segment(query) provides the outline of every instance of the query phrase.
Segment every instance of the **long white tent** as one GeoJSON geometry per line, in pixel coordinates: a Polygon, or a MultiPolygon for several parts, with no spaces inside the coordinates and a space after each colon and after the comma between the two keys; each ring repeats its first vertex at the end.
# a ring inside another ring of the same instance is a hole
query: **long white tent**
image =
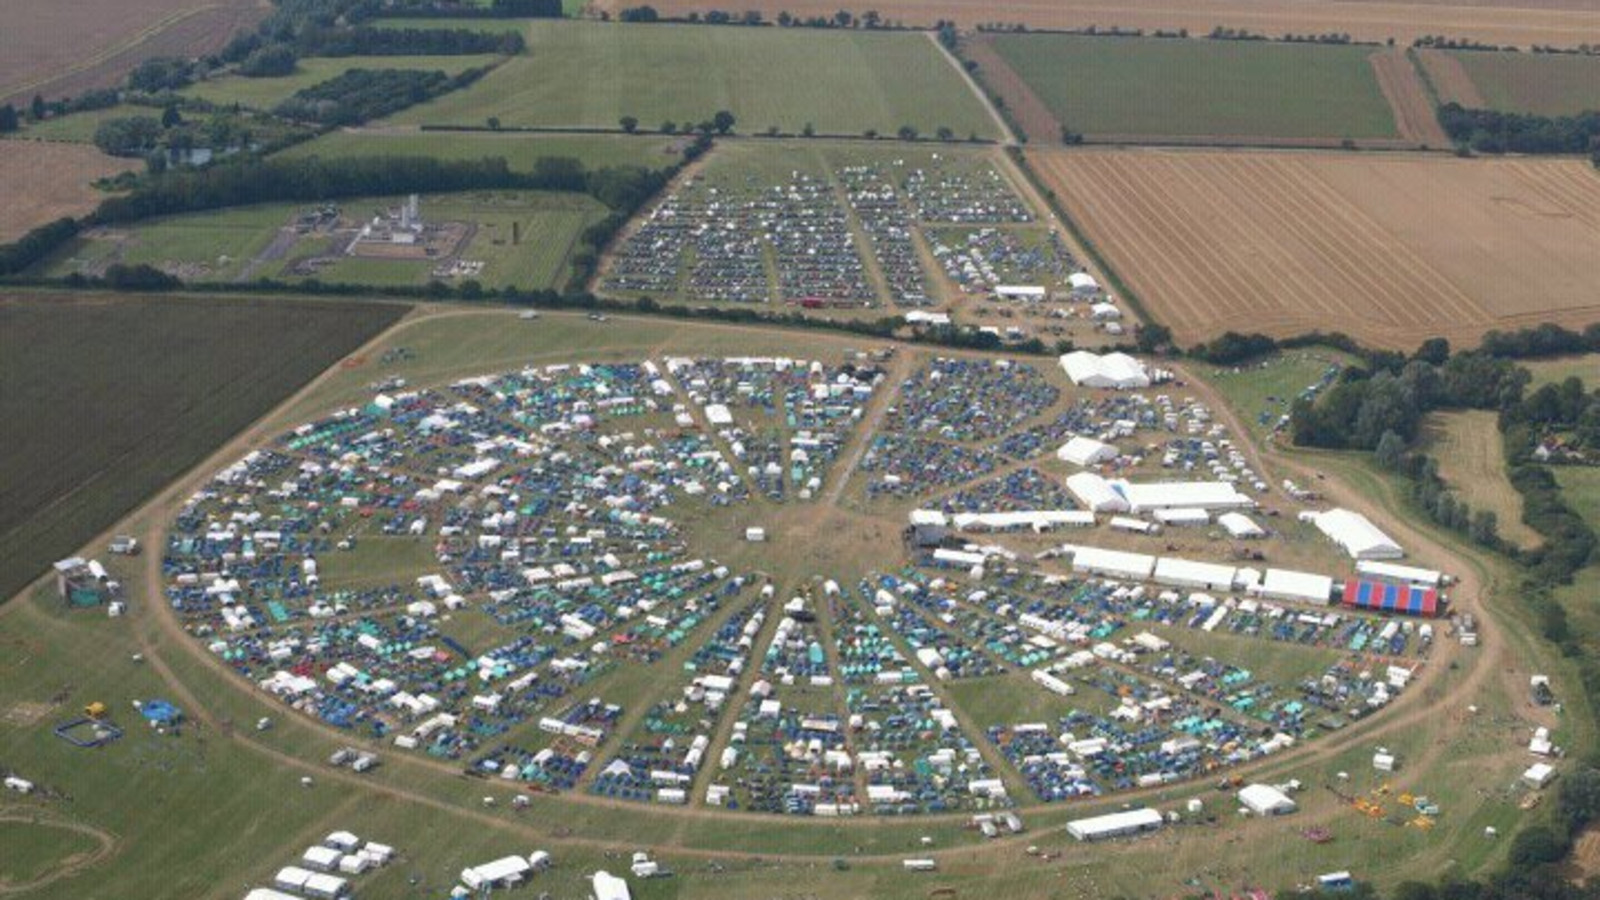
{"type": "Polygon", "coordinates": [[[1060,357],[1060,363],[1074,384],[1086,387],[1124,390],[1146,388],[1151,385],[1152,380],[1144,364],[1128,354],[1118,352],[1101,355],[1086,351],[1075,351],[1060,357]]]}
{"type": "Polygon", "coordinates": [[[1163,818],[1159,811],[1147,808],[1123,811],[1084,819],[1074,820],[1068,823],[1068,832],[1078,841],[1091,841],[1111,838],[1158,829],[1163,823],[1163,818]]]}
{"type": "Polygon", "coordinates": [[[1319,513],[1305,513],[1301,516],[1308,519],[1328,537],[1344,549],[1347,554],[1356,560],[1390,560],[1404,557],[1404,552],[1400,545],[1381,530],[1362,514],[1344,509],[1333,509],[1319,513]]]}
{"type": "Polygon", "coordinates": [[[1239,492],[1232,483],[1220,481],[1201,482],[1175,481],[1147,482],[1132,482],[1125,480],[1110,481],[1110,486],[1126,500],[1131,511],[1144,512],[1160,509],[1241,509],[1254,507],[1255,503],[1250,497],[1239,492]]]}
{"type": "Polygon", "coordinates": [[[1065,480],[1065,485],[1082,506],[1093,512],[1125,512],[1129,510],[1128,502],[1107,480],[1095,473],[1086,471],[1073,474],[1065,480]]]}

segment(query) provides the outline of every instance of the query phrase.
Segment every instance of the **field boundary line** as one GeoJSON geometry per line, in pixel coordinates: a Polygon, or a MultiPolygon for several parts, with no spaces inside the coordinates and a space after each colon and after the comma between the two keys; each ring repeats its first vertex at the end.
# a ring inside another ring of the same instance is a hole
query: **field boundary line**
{"type": "Polygon", "coordinates": [[[941,56],[956,72],[988,114],[999,131],[1001,142],[1004,146],[1015,146],[1019,141],[1006,120],[991,102],[987,94],[960,60],[939,38],[938,32],[929,31],[924,33],[937,49],[941,56]]]}

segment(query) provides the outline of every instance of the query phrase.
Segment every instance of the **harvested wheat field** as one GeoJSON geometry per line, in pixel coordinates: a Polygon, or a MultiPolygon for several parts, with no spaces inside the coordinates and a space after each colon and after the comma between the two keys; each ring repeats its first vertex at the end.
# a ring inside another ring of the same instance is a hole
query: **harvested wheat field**
{"type": "Polygon", "coordinates": [[[262,18],[271,8],[264,0],[95,0],[67,4],[50,0],[9,0],[5,5],[7,27],[0,30],[0,102],[10,99],[25,101],[38,92],[52,99],[114,84],[142,60],[154,56],[195,56],[219,50],[235,31],[262,18]]]}
{"type": "Polygon", "coordinates": [[[1444,157],[1234,152],[1054,150],[1028,154],[1072,218],[1158,321],[1170,326],[1179,340],[1190,344],[1233,329],[1286,336],[1316,329],[1346,332],[1368,344],[1407,349],[1436,334],[1469,345],[1485,332],[1551,321],[1576,324],[1600,319],[1600,176],[1577,160],[1464,160],[1444,157]]]}
{"type": "MultiPolygon", "coordinates": [[[[1218,26],[1241,28],[1266,35],[1344,32],[1359,40],[1382,41],[1390,37],[1405,45],[1417,37],[1443,33],[1453,37],[1526,47],[1536,43],[1569,46],[1600,41],[1600,12],[1591,0],[1432,0],[1352,2],[1345,0],[993,0],[879,0],[871,5],[886,22],[928,27],[943,19],[967,28],[985,24],[1023,24],[1035,29],[1077,29],[1092,26],[1150,30],[1187,28],[1191,33],[1205,33],[1218,26]]],[[[784,10],[800,18],[831,17],[841,8],[837,0],[745,0],[731,8],[761,10],[772,21],[784,10]]],[[[650,4],[667,17],[731,7],[720,0],[658,0],[650,4]]],[[[612,14],[637,4],[637,0],[592,0],[591,9],[612,14]]]]}
{"type": "Polygon", "coordinates": [[[66,216],[78,216],[98,205],[101,194],[90,185],[94,180],[130,169],[136,163],[107,156],[91,146],[18,140],[0,141],[0,195],[8,198],[0,207],[0,243],[13,240],[33,228],[66,216]]]}

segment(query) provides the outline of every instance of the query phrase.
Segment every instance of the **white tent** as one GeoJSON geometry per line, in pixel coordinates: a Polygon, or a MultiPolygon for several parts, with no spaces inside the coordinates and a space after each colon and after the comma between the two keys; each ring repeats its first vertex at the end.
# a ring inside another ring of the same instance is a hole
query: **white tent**
{"type": "Polygon", "coordinates": [[[1289,570],[1267,569],[1258,590],[1260,594],[1268,598],[1326,605],[1332,596],[1333,579],[1327,576],[1289,570]]]}
{"type": "Polygon", "coordinates": [[[1364,516],[1359,513],[1343,509],[1334,509],[1325,512],[1303,514],[1322,532],[1345,550],[1352,558],[1360,560],[1389,560],[1404,557],[1404,551],[1399,545],[1364,516]]]}
{"type": "Polygon", "coordinates": [[[1072,567],[1075,572],[1136,580],[1149,580],[1156,561],[1155,556],[1077,545],[1064,545],[1061,550],[1072,557],[1072,567]]]}
{"type": "Polygon", "coordinates": [[[619,877],[613,876],[601,869],[592,876],[592,888],[593,900],[631,900],[631,894],[625,880],[619,877]]]}
{"type": "Polygon", "coordinates": [[[1156,562],[1153,579],[1160,583],[1177,587],[1224,591],[1232,590],[1236,569],[1231,566],[1193,561],[1170,557],[1163,557],[1156,562]]]}
{"type": "Polygon", "coordinates": [[[1262,537],[1266,532],[1256,523],[1246,515],[1236,512],[1228,512],[1218,516],[1217,522],[1228,532],[1230,536],[1237,539],[1262,537]]]}
{"type": "Polygon", "coordinates": [[[1069,286],[1073,295],[1080,298],[1092,296],[1098,293],[1100,289],[1099,285],[1095,278],[1087,273],[1080,272],[1071,274],[1068,279],[1069,286]]]}
{"type": "Polygon", "coordinates": [[[1079,841],[1089,841],[1117,837],[1157,829],[1163,824],[1163,818],[1158,811],[1151,809],[1137,809],[1071,821],[1067,824],[1069,833],[1079,841]]]}
{"type": "Polygon", "coordinates": [[[1120,310],[1113,304],[1106,302],[1094,303],[1090,308],[1091,317],[1096,320],[1105,321],[1120,319],[1122,314],[1120,310]]]}
{"type": "Polygon", "coordinates": [[[1294,812],[1297,808],[1296,803],[1283,792],[1276,788],[1265,784],[1250,784],[1239,791],[1238,798],[1242,805],[1256,815],[1279,815],[1294,812]]]}
{"type": "Polygon", "coordinates": [[[1095,388],[1124,389],[1134,389],[1150,387],[1151,379],[1143,363],[1133,357],[1120,352],[1100,355],[1085,351],[1075,351],[1060,357],[1060,363],[1070,379],[1077,385],[1095,388]]]}
{"type": "Polygon", "coordinates": [[[1119,455],[1116,447],[1088,437],[1074,436],[1056,452],[1058,459],[1081,467],[1085,467],[1114,459],[1119,455]]]}
{"type": "Polygon", "coordinates": [[[1106,479],[1092,472],[1080,472],[1068,477],[1065,481],[1065,486],[1085,509],[1095,512],[1124,512],[1129,510],[1128,501],[1114,489],[1106,479]]]}
{"type": "Polygon", "coordinates": [[[1220,481],[1200,482],[1176,482],[1172,481],[1136,483],[1124,480],[1110,482],[1111,487],[1124,497],[1132,511],[1139,512],[1161,509],[1230,509],[1251,508],[1256,505],[1250,497],[1239,492],[1232,483],[1220,481]]]}
{"type": "Polygon", "coordinates": [[[1437,588],[1442,584],[1443,574],[1438,571],[1386,562],[1362,559],[1356,562],[1356,571],[1360,574],[1371,577],[1437,588]]]}

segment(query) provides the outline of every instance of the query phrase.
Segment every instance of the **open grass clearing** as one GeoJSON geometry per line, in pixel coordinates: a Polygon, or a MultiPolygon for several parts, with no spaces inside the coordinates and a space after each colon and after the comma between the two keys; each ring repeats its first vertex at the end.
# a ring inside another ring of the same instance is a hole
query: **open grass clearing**
{"type": "Polygon", "coordinates": [[[450,161],[503,157],[513,171],[530,171],[538,160],[550,157],[577,158],[590,169],[626,166],[661,168],[677,162],[681,152],[680,140],[664,137],[579,134],[384,131],[337,131],[284,150],[277,156],[285,158],[319,157],[328,160],[377,155],[421,156],[450,161]]]}
{"type": "Polygon", "coordinates": [[[1187,345],[1230,330],[1290,336],[1314,330],[1346,332],[1364,343],[1409,351],[1428,338],[1443,335],[1459,345],[1473,345],[1489,329],[1509,330],[1546,321],[1578,325],[1591,321],[1597,305],[1591,285],[1600,273],[1600,175],[1585,162],[1573,160],[1464,160],[1403,154],[1092,151],[1034,151],[1029,157],[1069,214],[1149,309],[1187,345]]]}
{"type": "Polygon", "coordinates": [[[298,60],[294,73],[279,77],[250,77],[226,75],[192,85],[180,93],[223,106],[235,104],[248,108],[270,110],[299,91],[332,79],[352,69],[440,71],[453,76],[469,69],[492,65],[502,57],[492,55],[453,55],[449,56],[366,56],[333,58],[309,57],[298,60]]]}
{"type": "Polygon", "coordinates": [[[0,441],[0,597],[9,597],[55,560],[67,555],[349,351],[397,319],[404,305],[188,299],[45,296],[0,299],[0,379],[8,386],[0,395],[0,419],[29,439],[0,441]]]}
{"type": "MultiPolygon", "coordinates": [[[[1068,130],[1092,136],[1168,136],[1273,139],[1385,139],[1399,137],[1395,119],[1371,66],[1371,48],[1255,42],[1096,37],[1058,34],[1003,34],[990,38],[997,53],[1068,130]]],[[[1038,140],[1050,142],[1056,135],[1037,135],[1038,140]]]]}
{"type": "Polygon", "coordinates": [[[615,129],[623,116],[635,116],[642,128],[653,129],[668,121],[692,127],[724,109],[734,113],[739,133],[759,133],[771,126],[795,134],[811,123],[817,132],[857,135],[870,128],[889,135],[908,124],[929,135],[943,125],[959,136],[995,136],[993,119],[938,48],[923,34],[536,21],[528,25],[528,52],[511,60],[474,86],[396,114],[394,123],[480,126],[493,116],[509,127],[575,127],[615,129]]]}
{"type": "Polygon", "coordinates": [[[1463,411],[1431,414],[1424,422],[1419,447],[1438,461],[1440,475],[1453,492],[1475,510],[1486,509],[1496,513],[1500,535],[1520,547],[1531,548],[1541,543],[1540,535],[1522,521],[1522,499],[1508,480],[1503,445],[1495,413],[1487,411],[1463,411]]]}
{"type": "Polygon", "coordinates": [[[1576,356],[1560,357],[1551,359],[1522,361],[1520,364],[1532,374],[1531,390],[1545,384],[1559,383],[1570,377],[1576,376],[1584,382],[1586,388],[1591,390],[1600,386],[1600,354],[1588,354],[1576,356]]]}
{"type": "Polygon", "coordinates": [[[1265,359],[1234,366],[1199,366],[1205,380],[1222,394],[1258,441],[1274,433],[1290,413],[1295,400],[1310,393],[1324,383],[1337,376],[1337,371],[1350,363],[1350,357],[1342,352],[1318,347],[1277,353],[1265,359]]]}

